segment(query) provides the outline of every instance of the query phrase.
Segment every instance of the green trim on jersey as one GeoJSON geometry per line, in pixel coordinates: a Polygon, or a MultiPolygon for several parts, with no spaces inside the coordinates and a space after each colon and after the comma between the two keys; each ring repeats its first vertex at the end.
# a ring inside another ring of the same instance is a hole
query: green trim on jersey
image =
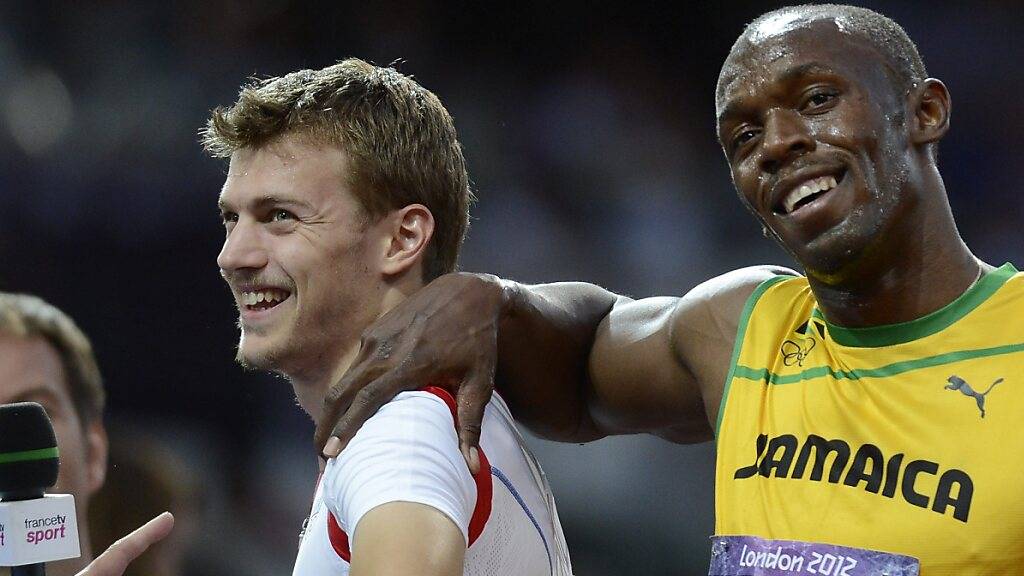
{"type": "Polygon", "coordinates": [[[715,437],[718,437],[732,380],[736,371],[738,359],[741,351],[750,317],[757,302],[766,290],[780,281],[797,278],[793,276],[777,275],[760,283],[748,298],[745,304],[740,317],[735,341],[730,363],[730,369],[726,378],[715,426],[715,437]]]}
{"type": "Polygon", "coordinates": [[[954,301],[940,309],[916,320],[896,324],[859,328],[846,328],[829,323],[816,306],[811,315],[825,321],[832,340],[844,346],[855,347],[880,347],[905,343],[932,335],[948,327],[968,314],[990,297],[1010,279],[1017,271],[1011,263],[1006,264],[984,275],[981,279],[954,301]]]}
{"type": "Polygon", "coordinates": [[[835,370],[828,366],[819,366],[807,369],[799,373],[781,376],[764,368],[757,369],[741,365],[735,366],[734,377],[763,382],[774,385],[785,385],[830,376],[837,380],[857,380],[871,378],[885,378],[924,368],[928,368],[972,359],[1024,352],[1024,343],[1019,343],[988,348],[956,351],[912,360],[898,362],[875,368],[865,369],[835,370]]]}

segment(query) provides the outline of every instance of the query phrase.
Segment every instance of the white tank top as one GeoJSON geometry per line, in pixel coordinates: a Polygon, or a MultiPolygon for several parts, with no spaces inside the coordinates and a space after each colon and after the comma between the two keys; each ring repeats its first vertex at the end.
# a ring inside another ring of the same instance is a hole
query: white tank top
{"type": "Polygon", "coordinates": [[[472,476],[458,448],[455,401],[446,390],[431,386],[419,391],[401,393],[366,422],[339,456],[329,462],[319,480],[311,512],[303,530],[293,576],[348,576],[352,549],[359,544],[350,537],[362,516],[378,505],[398,501],[426,504],[447,515],[461,530],[467,543],[464,574],[470,576],[571,576],[571,565],[550,488],[535,458],[528,452],[503,400],[495,393],[485,409],[480,442],[481,471],[472,476]]]}

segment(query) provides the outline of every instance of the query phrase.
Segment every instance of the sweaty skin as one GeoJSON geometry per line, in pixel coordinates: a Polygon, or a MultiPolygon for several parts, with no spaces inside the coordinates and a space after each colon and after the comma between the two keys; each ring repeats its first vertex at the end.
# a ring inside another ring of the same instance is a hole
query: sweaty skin
{"type": "MultiPolygon", "coordinates": [[[[928,78],[904,90],[891,71],[890,62],[866,39],[820,9],[775,22],[771,30],[749,29],[727,58],[716,94],[718,135],[741,200],[803,267],[822,310],[831,323],[855,328],[917,319],[955,300],[990,266],[977,261],[958,235],[932,149],[949,128],[950,97],[942,82],[928,78]],[[805,181],[820,177],[836,178],[837,186],[797,210],[784,210],[785,198],[805,181]]],[[[526,286],[484,275],[456,274],[441,277],[397,307],[364,333],[364,344],[352,367],[327,395],[315,442],[326,456],[334,456],[368,416],[405,386],[433,381],[457,389],[462,447],[472,469],[477,465],[472,449],[478,441],[480,414],[495,381],[518,419],[544,438],[584,442],[610,434],[649,432],[679,443],[711,439],[743,305],[757,285],[773,275],[795,273],[779,267],[755,267],[733,271],[700,284],[680,298],[627,299],[586,283],[526,286]]]]}

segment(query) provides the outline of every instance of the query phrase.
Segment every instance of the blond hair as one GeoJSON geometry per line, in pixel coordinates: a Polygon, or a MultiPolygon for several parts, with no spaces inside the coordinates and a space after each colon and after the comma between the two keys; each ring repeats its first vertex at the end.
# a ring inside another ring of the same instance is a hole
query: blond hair
{"type": "Polygon", "coordinates": [[[203,146],[213,157],[230,157],[236,150],[257,148],[284,135],[297,135],[342,148],[353,162],[349,184],[369,217],[377,220],[389,211],[416,203],[426,205],[435,219],[435,231],[424,260],[423,273],[425,281],[456,269],[457,256],[468,225],[468,208],[473,199],[462,151],[451,116],[435,95],[393,68],[375,66],[354,57],[320,70],[302,70],[279,77],[254,81],[243,87],[235,104],[214,109],[205,127],[200,132],[203,146]]]}
{"type": "Polygon", "coordinates": [[[62,363],[73,405],[84,426],[102,417],[105,400],[105,394],[102,379],[92,347],[88,339],[68,315],[38,297],[26,294],[0,293],[0,333],[22,338],[41,337],[56,351],[62,363]]]}

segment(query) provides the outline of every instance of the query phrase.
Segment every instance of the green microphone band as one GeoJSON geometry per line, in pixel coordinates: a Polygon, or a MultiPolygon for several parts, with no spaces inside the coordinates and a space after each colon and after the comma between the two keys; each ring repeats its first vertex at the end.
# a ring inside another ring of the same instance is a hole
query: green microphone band
{"type": "Polygon", "coordinates": [[[58,458],[59,454],[57,446],[39,449],[16,452],[0,453],[0,464],[15,462],[39,460],[44,460],[58,458]]]}

